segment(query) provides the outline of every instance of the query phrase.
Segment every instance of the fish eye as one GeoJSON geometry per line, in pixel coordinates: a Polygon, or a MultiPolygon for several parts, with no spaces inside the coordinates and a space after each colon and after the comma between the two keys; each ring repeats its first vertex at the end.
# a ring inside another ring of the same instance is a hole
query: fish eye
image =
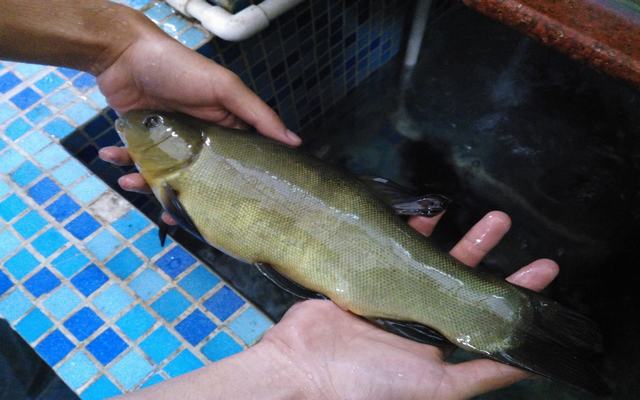
{"type": "Polygon", "coordinates": [[[162,124],[163,120],[161,116],[157,115],[150,115],[145,118],[142,122],[143,125],[147,128],[153,128],[158,126],[162,124]]]}

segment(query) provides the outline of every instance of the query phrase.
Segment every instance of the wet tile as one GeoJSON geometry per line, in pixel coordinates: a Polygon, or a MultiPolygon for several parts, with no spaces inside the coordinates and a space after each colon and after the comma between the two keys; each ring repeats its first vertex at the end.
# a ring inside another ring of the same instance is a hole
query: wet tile
{"type": "Polygon", "coordinates": [[[44,126],[44,131],[49,134],[59,139],[61,139],[65,137],[74,131],[74,127],[62,118],[55,118],[44,126]]]}
{"type": "Polygon", "coordinates": [[[32,128],[30,124],[22,118],[17,118],[12,122],[8,125],[4,132],[10,139],[15,140],[22,136],[32,128]]]}
{"type": "Polygon", "coordinates": [[[255,307],[250,306],[233,320],[229,325],[233,332],[248,345],[252,345],[256,343],[268,329],[273,326],[273,322],[267,318],[264,314],[260,313],[255,307]]]}
{"type": "Polygon", "coordinates": [[[27,192],[30,197],[38,204],[42,204],[59,192],[61,190],[49,177],[45,177],[30,188],[27,192]]]}
{"type": "Polygon", "coordinates": [[[20,240],[13,235],[10,231],[6,230],[0,232],[0,259],[1,259],[8,255],[18,248],[21,244],[20,240]]]}
{"type": "Polygon", "coordinates": [[[35,348],[36,351],[49,365],[54,366],[68,354],[74,347],[73,343],[62,333],[58,330],[55,330],[42,340],[35,348]]]}
{"type": "Polygon", "coordinates": [[[49,108],[42,104],[37,105],[31,110],[25,114],[28,120],[37,125],[37,124],[41,122],[48,117],[52,115],[52,111],[49,108]]]}
{"type": "Polygon", "coordinates": [[[97,308],[99,310],[108,318],[112,318],[119,314],[122,311],[134,304],[134,300],[132,296],[115,283],[94,298],[93,302],[97,308]]]}
{"type": "Polygon", "coordinates": [[[0,203],[0,217],[8,222],[20,214],[27,209],[27,205],[17,195],[13,194],[1,202],[0,203]]]}
{"type": "Polygon", "coordinates": [[[206,315],[199,310],[196,309],[180,322],[176,326],[176,330],[191,344],[195,346],[212,332],[216,329],[217,325],[210,320],[206,315]]]}
{"type": "Polygon", "coordinates": [[[74,276],[71,280],[73,284],[83,295],[88,297],[90,295],[103,285],[109,278],[97,267],[93,263],[74,276]]]}
{"type": "Polygon", "coordinates": [[[10,71],[0,75],[0,93],[5,93],[19,85],[23,81],[10,71]]]}
{"type": "Polygon", "coordinates": [[[190,266],[194,264],[196,260],[187,251],[180,247],[176,246],[156,261],[156,265],[168,275],[172,278],[175,278],[190,266]]]}
{"type": "Polygon", "coordinates": [[[208,359],[215,362],[223,359],[239,352],[242,351],[243,347],[237,343],[234,339],[224,332],[219,332],[215,337],[202,347],[201,351],[208,359]]]}
{"type": "Polygon", "coordinates": [[[126,313],[118,320],[117,325],[128,338],[132,340],[135,340],[144,334],[156,323],[156,319],[139,304],[138,303],[135,307],[126,313]]]}
{"type": "Polygon", "coordinates": [[[60,281],[49,269],[45,267],[36,273],[27,280],[25,281],[24,286],[34,297],[38,297],[42,295],[51,291],[60,285],[60,281]]]}
{"type": "Polygon", "coordinates": [[[81,208],[80,206],[67,195],[63,194],[45,209],[56,221],[61,222],[68,218],[81,208]]]}
{"type": "Polygon", "coordinates": [[[13,149],[9,148],[4,153],[0,155],[0,173],[9,173],[25,161],[25,158],[13,149]]]}
{"type": "Polygon", "coordinates": [[[90,260],[75,247],[71,246],[52,261],[52,266],[55,268],[67,278],[71,277],[88,263],[90,260]]]}
{"type": "Polygon", "coordinates": [[[103,260],[114,253],[114,252],[121,244],[120,240],[107,230],[103,230],[86,244],[87,249],[99,260],[103,260]]]}
{"type": "Polygon", "coordinates": [[[179,293],[176,289],[172,288],[158,299],[151,306],[155,311],[167,321],[172,322],[189,307],[190,303],[183,295],[179,293]]]}
{"type": "Polygon", "coordinates": [[[48,170],[53,168],[61,164],[65,160],[70,157],[69,153],[65,151],[62,147],[57,144],[52,144],[35,154],[35,158],[39,164],[43,167],[48,170]]]}
{"type": "Polygon", "coordinates": [[[39,88],[43,93],[47,94],[51,92],[63,84],[64,80],[55,73],[51,72],[44,77],[39,80],[34,85],[39,88]]]}
{"type": "Polygon", "coordinates": [[[0,296],[4,294],[6,292],[13,287],[13,283],[9,277],[2,271],[0,269],[0,296]]]}
{"type": "Polygon", "coordinates": [[[36,267],[40,264],[38,260],[26,249],[23,249],[4,263],[4,266],[8,272],[18,280],[21,280],[25,276],[29,274],[36,267]]]}
{"type": "Polygon", "coordinates": [[[24,151],[32,155],[39,151],[51,143],[51,140],[40,132],[35,131],[26,136],[24,136],[16,142],[24,151]]]}
{"type": "Polygon", "coordinates": [[[179,285],[196,300],[198,300],[205,294],[219,283],[220,279],[206,267],[200,265],[186,276],[180,280],[179,285]]]}
{"type": "MultiPolygon", "coordinates": [[[[159,235],[157,228],[153,228],[148,232],[143,235],[133,243],[146,257],[151,258],[155,255],[163,250],[163,248],[160,244],[159,235]]],[[[169,246],[172,242],[170,238],[167,238],[167,243],[166,241],[165,246],[169,246]]]]}
{"type": "Polygon", "coordinates": [[[136,235],[150,224],[149,220],[137,210],[131,210],[113,223],[113,226],[124,238],[129,239],[136,235]]]}
{"type": "Polygon", "coordinates": [[[15,329],[28,343],[32,343],[39,338],[53,326],[51,320],[38,309],[36,308],[28,314],[16,325],[15,329]]]}
{"type": "Polygon", "coordinates": [[[41,175],[41,171],[30,161],[26,161],[18,167],[11,175],[12,180],[21,186],[26,186],[34,180],[41,175]]]}
{"type": "Polygon", "coordinates": [[[33,305],[32,301],[19,289],[16,289],[4,298],[5,299],[0,300],[0,316],[12,323],[24,315],[33,305]]]}
{"type": "Polygon", "coordinates": [[[27,240],[29,238],[39,231],[44,227],[48,225],[47,221],[36,211],[32,210],[13,224],[14,229],[23,237],[27,240]]]}
{"type": "Polygon", "coordinates": [[[52,172],[53,177],[63,186],[67,186],[75,182],[80,178],[88,175],[89,173],[87,169],[75,159],[70,159],[65,162],[59,167],[52,172]]]}
{"type": "Polygon", "coordinates": [[[174,358],[170,363],[165,366],[164,371],[171,377],[175,377],[187,373],[204,366],[203,362],[201,361],[188,350],[183,350],[179,355],[174,358]]]}
{"type": "Polygon", "coordinates": [[[131,390],[140,383],[153,371],[153,367],[138,350],[132,350],[123,357],[110,368],[110,372],[126,390],[131,390]]]}
{"type": "Polygon", "coordinates": [[[27,87],[17,94],[10,98],[11,102],[23,110],[28,108],[39,100],[40,100],[41,96],[31,88],[27,87]]]}
{"type": "Polygon", "coordinates": [[[90,336],[105,323],[90,307],[83,307],[64,322],[64,326],[80,341],[82,341],[90,336]]]}
{"type": "Polygon", "coordinates": [[[222,321],[224,321],[241,307],[244,305],[245,301],[229,288],[224,286],[203,304],[204,306],[222,321]]]}
{"type": "Polygon", "coordinates": [[[129,285],[134,292],[144,301],[147,301],[156,295],[167,283],[158,273],[150,269],[146,269],[132,280],[129,285]]]}
{"type": "Polygon", "coordinates": [[[139,268],[143,264],[142,260],[133,253],[130,248],[127,247],[106,263],[107,268],[108,268],[117,276],[122,279],[125,279],[139,268]]]}
{"type": "Polygon", "coordinates": [[[80,240],[83,240],[89,236],[99,228],[100,224],[90,215],[86,212],[83,212],[75,218],[65,226],[65,229],[71,233],[75,237],[80,240]]]}
{"type": "Polygon", "coordinates": [[[32,242],[32,246],[41,254],[45,257],[49,256],[67,243],[67,239],[59,233],[53,228],[48,230],[43,233],[37,238],[32,242]]]}
{"type": "Polygon", "coordinates": [[[90,380],[93,376],[99,372],[97,367],[84,352],[80,351],[73,355],[58,368],[56,372],[72,390],[76,390],[90,380]]]}
{"type": "Polygon", "coordinates": [[[180,347],[181,342],[163,326],[161,326],[153,332],[144,340],[140,344],[140,348],[157,364],[159,364],[180,347]]]}
{"type": "Polygon", "coordinates": [[[70,191],[74,196],[77,199],[85,204],[90,203],[104,193],[107,189],[106,185],[98,178],[94,176],[89,176],[75,186],[70,189],[70,191]]]}
{"type": "Polygon", "coordinates": [[[121,392],[114,384],[111,380],[105,376],[102,376],[90,385],[82,392],[80,396],[82,400],[101,400],[115,396],[121,394],[121,392]]]}
{"type": "Polygon", "coordinates": [[[120,354],[128,348],[128,345],[109,327],[86,346],[87,350],[100,362],[104,365],[108,364],[120,354]]]}
{"type": "Polygon", "coordinates": [[[48,298],[44,300],[43,305],[50,314],[60,322],[64,319],[79,305],[81,301],[80,297],[76,294],[67,285],[63,285],[54,291],[48,298]]]}

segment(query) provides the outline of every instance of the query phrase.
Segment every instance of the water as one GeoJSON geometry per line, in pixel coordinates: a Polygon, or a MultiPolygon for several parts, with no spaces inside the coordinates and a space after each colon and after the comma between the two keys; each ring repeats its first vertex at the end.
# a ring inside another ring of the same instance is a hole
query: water
{"type": "MultiPolygon", "coordinates": [[[[603,329],[606,353],[603,369],[615,389],[614,398],[633,398],[639,391],[640,349],[637,344],[639,296],[633,294],[640,283],[634,251],[640,226],[639,178],[640,159],[640,91],[597,72],[459,5],[432,15],[419,62],[406,89],[400,86],[400,66],[390,65],[362,85],[330,113],[323,125],[303,132],[304,149],[359,174],[383,176],[423,192],[443,193],[455,201],[433,237],[446,250],[485,213],[496,208],[510,213],[514,227],[502,243],[486,259],[482,267],[504,276],[537,258],[548,257],[558,261],[562,272],[547,294],[596,320],[603,329]]],[[[543,381],[536,380],[483,398],[582,399],[586,395],[543,381]]]]}

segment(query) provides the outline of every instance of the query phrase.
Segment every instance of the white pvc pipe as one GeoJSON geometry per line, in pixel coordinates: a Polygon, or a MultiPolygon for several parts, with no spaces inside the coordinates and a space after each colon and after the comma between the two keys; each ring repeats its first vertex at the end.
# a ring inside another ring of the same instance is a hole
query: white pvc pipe
{"type": "Polygon", "coordinates": [[[220,6],[212,6],[204,0],[165,0],[172,6],[185,15],[199,20],[202,25],[214,35],[228,41],[240,41],[249,38],[267,27],[271,21],[303,1],[304,0],[265,0],[257,5],[252,5],[235,14],[230,13],[220,6]]]}

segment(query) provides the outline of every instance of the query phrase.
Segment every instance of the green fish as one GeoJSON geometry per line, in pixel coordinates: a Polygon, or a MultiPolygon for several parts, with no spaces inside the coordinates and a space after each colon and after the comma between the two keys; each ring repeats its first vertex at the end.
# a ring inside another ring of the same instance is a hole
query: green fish
{"type": "Polygon", "coordinates": [[[538,294],[463,265],[411,228],[400,215],[431,215],[442,210],[447,200],[436,196],[412,196],[385,179],[358,178],[310,156],[255,134],[221,127],[183,115],[152,111],[132,111],[117,120],[116,127],[136,165],[162,205],[185,229],[233,257],[255,265],[276,284],[303,298],[328,298],[342,308],[369,320],[394,333],[428,344],[450,345],[596,393],[607,393],[607,386],[591,362],[600,350],[600,336],[592,321],[538,294]]]}

